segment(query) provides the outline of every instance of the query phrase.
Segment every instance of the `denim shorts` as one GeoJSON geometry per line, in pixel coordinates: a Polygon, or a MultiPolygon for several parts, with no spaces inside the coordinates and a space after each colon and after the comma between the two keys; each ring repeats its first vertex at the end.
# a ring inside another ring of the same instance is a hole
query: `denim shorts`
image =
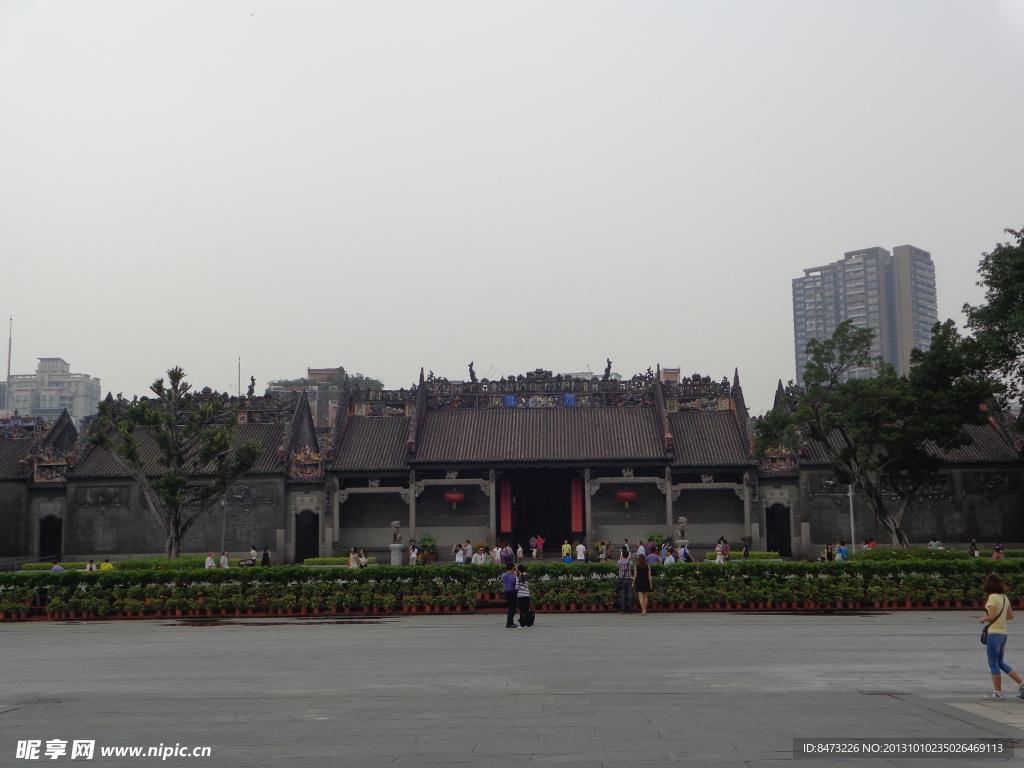
{"type": "Polygon", "coordinates": [[[986,646],[986,652],[991,675],[999,675],[1001,671],[1008,674],[1012,671],[1012,667],[1005,663],[1003,659],[1007,638],[1007,634],[997,634],[989,633],[986,646]]]}

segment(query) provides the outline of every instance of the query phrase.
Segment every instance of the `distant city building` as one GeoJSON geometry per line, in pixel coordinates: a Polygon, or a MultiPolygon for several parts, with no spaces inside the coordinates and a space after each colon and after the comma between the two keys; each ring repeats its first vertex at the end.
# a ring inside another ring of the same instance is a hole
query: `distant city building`
{"type": "MultiPolygon", "coordinates": [[[[794,279],[792,285],[796,371],[798,383],[802,383],[803,372],[808,361],[805,350],[809,340],[828,338],[842,321],[851,320],[859,327],[870,327],[876,334],[870,353],[893,364],[902,375],[908,373],[911,349],[927,350],[931,340],[931,330],[937,319],[935,271],[929,252],[910,245],[896,246],[892,253],[881,247],[846,252],[843,260],[804,270],[804,277],[794,279]]],[[[871,374],[869,368],[851,371],[851,377],[865,377],[871,374]]]]}
{"type": "Polygon", "coordinates": [[[101,396],[101,380],[83,373],[72,373],[69,364],[61,358],[39,358],[35,374],[15,375],[10,376],[10,396],[8,400],[8,410],[22,415],[39,416],[48,421],[54,421],[66,409],[76,424],[80,424],[83,419],[96,413],[101,396]]]}
{"type": "MultiPolygon", "coordinates": [[[[603,374],[596,374],[588,370],[589,371],[561,373],[563,377],[582,379],[589,381],[595,377],[601,378],[603,374]]],[[[617,381],[621,381],[622,377],[620,373],[610,372],[609,379],[617,381]]]]}

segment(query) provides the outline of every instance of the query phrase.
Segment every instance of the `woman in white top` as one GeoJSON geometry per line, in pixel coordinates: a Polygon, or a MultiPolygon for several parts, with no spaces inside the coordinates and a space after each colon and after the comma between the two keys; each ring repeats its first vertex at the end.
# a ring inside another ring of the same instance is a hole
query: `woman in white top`
{"type": "Polygon", "coordinates": [[[351,548],[348,558],[348,568],[359,568],[359,560],[357,551],[355,548],[351,548]]]}
{"type": "Polygon", "coordinates": [[[208,569],[216,568],[217,564],[214,556],[214,552],[210,552],[207,557],[205,563],[205,568],[208,569]]]}
{"type": "Polygon", "coordinates": [[[978,618],[980,622],[989,624],[986,646],[986,652],[993,683],[993,691],[984,697],[987,700],[1000,700],[1004,698],[1001,688],[1001,674],[1005,673],[1020,686],[1016,698],[1024,701],[1024,681],[1019,674],[1004,662],[1004,653],[1007,640],[1006,620],[1014,620],[1014,614],[1006,594],[1006,587],[998,574],[992,573],[985,578],[984,590],[988,595],[986,606],[986,615],[978,618]]]}
{"type": "Polygon", "coordinates": [[[465,565],[465,552],[461,543],[455,545],[455,563],[458,565],[465,565]]]}
{"type": "Polygon", "coordinates": [[[586,547],[582,542],[577,544],[576,548],[576,560],[581,562],[586,560],[586,547]]]}

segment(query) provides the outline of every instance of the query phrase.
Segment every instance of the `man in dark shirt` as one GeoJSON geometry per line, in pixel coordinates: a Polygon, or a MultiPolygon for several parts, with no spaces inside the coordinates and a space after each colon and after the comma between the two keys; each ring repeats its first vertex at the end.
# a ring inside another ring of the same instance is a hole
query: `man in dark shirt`
{"type": "Polygon", "coordinates": [[[628,552],[625,548],[620,552],[620,557],[617,563],[620,599],[620,614],[627,614],[632,612],[633,592],[633,564],[629,558],[628,552]]]}
{"type": "Polygon", "coordinates": [[[506,628],[516,628],[514,621],[517,605],[517,595],[515,567],[513,563],[507,561],[506,566],[506,572],[502,574],[501,579],[507,607],[506,628]]]}

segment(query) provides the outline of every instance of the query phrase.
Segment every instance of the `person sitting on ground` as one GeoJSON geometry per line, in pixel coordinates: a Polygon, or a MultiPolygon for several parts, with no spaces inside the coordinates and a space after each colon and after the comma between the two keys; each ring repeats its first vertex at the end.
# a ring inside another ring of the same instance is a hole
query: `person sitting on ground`
{"type": "Polygon", "coordinates": [[[50,570],[54,573],[60,573],[65,572],[65,569],[58,563],[54,563],[50,570]]]}
{"type": "Polygon", "coordinates": [[[114,568],[113,564],[109,561],[108,557],[99,567],[99,571],[104,571],[113,570],[114,568]]]}
{"type": "Polygon", "coordinates": [[[205,561],[204,567],[207,569],[212,569],[217,567],[214,552],[210,551],[205,561]]]}
{"type": "Polygon", "coordinates": [[[870,549],[870,546],[867,540],[863,540],[861,545],[861,549],[862,551],[866,551],[870,549]]]}
{"type": "Polygon", "coordinates": [[[97,571],[98,569],[94,561],[90,559],[87,564],[85,570],[88,572],[97,571]]]}
{"type": "Polygon", "coordinates": [[[991,557],[994,560],[1005,559],[1005,555],[1001,545],[996,545],[996,546],[991,557]]]}
{"type": "Polygon", "coordinates": [[[223,569],[228,569],[230,565],[229,560],[228,552],[226,550],[220,558],[219,567],[223,569]]]}
{"type": "Polygon", "coordinates": [[[873,538],[869,538],[868,543],[870,549],[874,549],[877,545],[873,538]]]}
{"type": "Polygon", "coordinates": [[[928,548],[936,550],[943,550],[944,548],[941,543],[934,535],[928,546],[928,548]]]}

